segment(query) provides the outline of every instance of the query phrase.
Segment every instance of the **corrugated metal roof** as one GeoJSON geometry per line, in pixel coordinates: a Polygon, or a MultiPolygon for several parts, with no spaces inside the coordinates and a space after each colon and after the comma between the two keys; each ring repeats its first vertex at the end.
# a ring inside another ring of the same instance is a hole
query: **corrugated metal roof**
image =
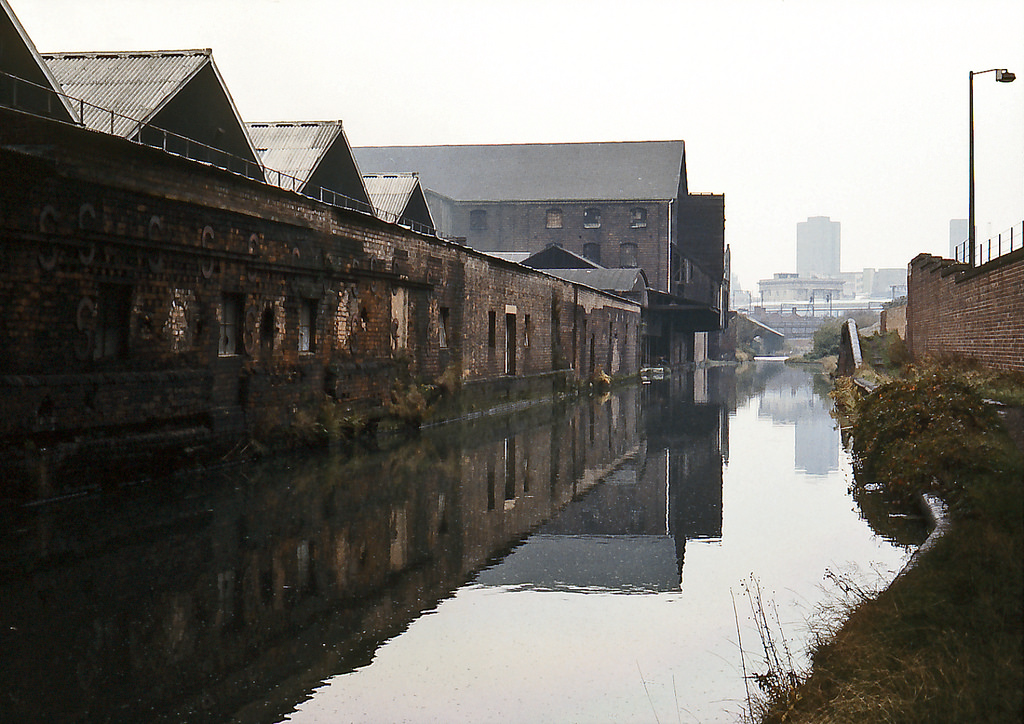
{"type": "Polygon", "coordinates": [[[247,127],[261,160],[267,168],[285,173],[298,179],[304,184],[310,177],[324,156],[342,133],[342,121],[313,121],[309,122],[270,122],[246,123],[247,127]]]}
{"type": "Polygon", "coordinates": [[[363,175],[363,181],[372,204],[378,217],[390,221],[396,221],[404,215],[410,199],[420,182],[414,173],[395,173],[393,174],[375,174],[363,175]]]}
{"type": "Polygon", "coordinates": [[[146,121],[204,65],[211,61],[212,51],[208,49],[175,51],[46,53],[42,56],[65,92],[74,99],[81,99],[97,108],[86,107],[83,122],[89,128],[127,137],[132,135],[140,122],[146,121]],[[117,114],[112,119],[110,110],[117,114]]]}
{"type": "Polygon", "coordinates": [[[352,149],[362,173],[418,172],[423,187],[461,201],[602,200],[635,199],[660,200],[677,198],[681,185],[685,193],[684,143],[680,141],[651,141],[645,142],[439,146],[367,147],[352,149]]]}

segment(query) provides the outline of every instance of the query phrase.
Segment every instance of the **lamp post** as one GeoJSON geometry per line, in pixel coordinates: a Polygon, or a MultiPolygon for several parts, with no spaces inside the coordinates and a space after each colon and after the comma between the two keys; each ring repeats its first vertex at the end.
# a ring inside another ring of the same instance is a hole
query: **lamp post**
{"type": "Polygon", "coordinates": [[[974,123],[973,100],[973,79],[975,75],[991,72],[995,72],[995,78],[997,82],[1009,83],[1015,80],[1015,74],[1004,69],[990,69],[983,71],[969,71],[969,209],[968,230],[969,234],[968,241],[969,265],[974,268],[975,264],[976,234],[975,227],[975,192],[974,169],[974,123]]]}

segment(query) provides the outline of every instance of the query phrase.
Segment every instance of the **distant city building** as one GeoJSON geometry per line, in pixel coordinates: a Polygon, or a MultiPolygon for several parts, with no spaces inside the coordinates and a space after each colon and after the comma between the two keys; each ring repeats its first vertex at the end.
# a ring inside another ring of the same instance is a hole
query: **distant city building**
{"type": "Polygon", "coordinates": [[[966,242],[969,236],[969,227],[967,219],[951,219],[949,222],[949,258],[953,259],[957,259],[957,247],[966,242]]]}
{"type": "Polygon", "coordinates": [[[907,291],[907,270],[903,268],[889,268],[881,269],[865,268],[862,273],[862,291],[857,295],[877,299],[893,300],[906,295],[907,291]]]}
{"type": "Polygon", "coordinates": [[[776,273],[772,279],[758,281],[761,305],[772,306],[786,303],[815,304],[827,314],[830,303],[837,301],[843,296],[844,283],[842,279],[808,278],[792,273],[776,273]]]}
{"type": "Polygon", "coordinates": [[[797,274],[801,277],[837,277],[840,272],[840,222],[831,221],[829,217],[819,216],[797,224],[797,274]]]}

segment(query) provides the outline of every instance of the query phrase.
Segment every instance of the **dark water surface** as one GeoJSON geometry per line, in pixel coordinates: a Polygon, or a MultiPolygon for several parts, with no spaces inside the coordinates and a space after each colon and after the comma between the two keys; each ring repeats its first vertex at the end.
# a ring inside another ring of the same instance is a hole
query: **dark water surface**
{"type": "Polygon", "coordinates": [[[718,368],[568,405],[539,405],[519,414],[434,429],[385,451],[357,455],[317,454],[200,476],[157,492],[150,486],[20,510],[6,516],[0,538],[0,708],[7,721],[116,722],[568,722],[737,721],[745,696],[734,602],[750,667],[759,645],[742,585],[754,577],[775,606],[798,659],[808,637],[806,621],[827,593],[824,573],[858,567],[890,578],[905,560],[906,550],[870,529],[847,492],[851,472],[823,391],[810,374],[773,362],[744,368],[718,368]]]}

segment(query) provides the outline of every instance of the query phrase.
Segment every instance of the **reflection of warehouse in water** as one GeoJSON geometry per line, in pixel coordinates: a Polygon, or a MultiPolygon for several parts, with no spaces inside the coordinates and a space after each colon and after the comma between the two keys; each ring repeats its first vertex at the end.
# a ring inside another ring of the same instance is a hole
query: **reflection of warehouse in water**
{"type": "Polygon", "coordinates": [[[727,413],[723,405],[668,402],[668,385],[680,386],[678,378],[650,391],[649,399],[645,401],[647,440],[637,448],[635,455],[584,496],[574,501],[498,565],[482,572],[476,582],[485,585],[523,586],[543,590],[587,590],[630,593],[679,590],[687,540],[718,540],[722,534],[722,464],[727,455],[727,413]]]}

